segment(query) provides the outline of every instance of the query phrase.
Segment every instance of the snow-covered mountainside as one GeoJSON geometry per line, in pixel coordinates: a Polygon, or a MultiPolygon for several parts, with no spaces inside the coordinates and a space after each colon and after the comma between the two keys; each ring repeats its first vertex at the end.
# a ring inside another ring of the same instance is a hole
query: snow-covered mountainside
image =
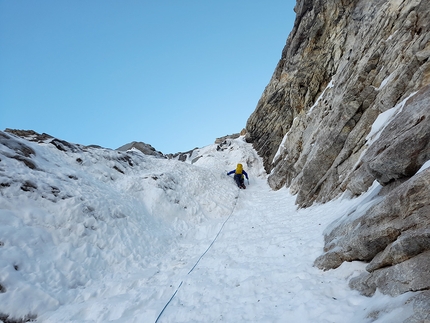
{"type": "Polygon", "coordinates": [[[148,156],[137,150],[122,152],[73,144],[44,135],[34,134],[23,139],[10,133],[0,132],[0,320],[7,322],[35,321],[40,322],[364,322],[400,322],[412,313],[411,293],[394,298],[378,294],[372,298],[362,296],[348,288],[348,281],[364,271],[365,264],[358,262],[345,264],[335,271],[323,272],[312,265],[323,248],[323,228],[349,210],[364,207],[380,188],[377,184],[368,193],[355,200],[342,199],[304,210],[297,210],[292,196],[284,189],[274,192],[269,188],[261,160],[251,146],[242,137],[193,151],[187,162],[148,156]],[[237,162],[242,162],[250,177],[246,190],[239,190],[226,172],[234,169],[237,162]]]}
{"type": "Polygon", "coordinates": [[[0,321],[9,323],[33,320],[40,322],[388,322],[430,322],[430,26],[430,4],[423,0],[297,0],[295,23],[274,74],[241,135],[223,137],[214,145],[166,156],[143,142],[132,142],[115,151],[95,146],[87,147],[28,131],[0,131],[0,321]],[[251,178],[248,188],[240,191],[226,173],[242,162],[251,178]]]}
{"type": "Polygon", "coordinates": [[[205,221],[222,218],[228,214],[235,201],[236,191],[224,170],[234,166],[230,164],[214,165],[210,168],[202,168],[183,163],[148,157],[137,150],[122,152],[96,148],[87,148],[51,138],[34,143],[1,131],[0,136],[0,184],[1,190],[0,241],[0,278],[1,290],[0,313],[21,317],[55,309],[77,298],[85,299],[91,295],[81,295],[82,288],[120,273],[146,270],[149,264],[171,249],[173,244],[187,233],[189,227],[205,221]]]}

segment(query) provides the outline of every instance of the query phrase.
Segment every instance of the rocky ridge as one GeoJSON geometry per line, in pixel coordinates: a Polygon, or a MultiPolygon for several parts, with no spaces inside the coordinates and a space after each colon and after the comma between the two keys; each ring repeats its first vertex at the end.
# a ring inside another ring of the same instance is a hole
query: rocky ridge
{"type": "Polygon", "coordinates": [[[134,141],[132,142],[124,145],[116,149],[116,150],[121,151],[125,151],[133,149],[136,149],[140,151],[146,155],[156,156],[157,157],[164,158],[164,156],[162,152],[158,151],[153,147],[149,144],[147,144],[143,142],[138,142],[134,141]]]}
{"type": "Polygon", "coordinates": [[[277,189],[286,186],[296,195],[298,207],[307,207],[315,203],[322,203],[343,195],[353,197],[367,191],[376,181],[381,187],[379,194],[362,209],[352,211],[326,230],[324,254],[316,260],[315,265],[324,270],[336,268],[345,261],[359,260],[369,262],[367,274],[351,280],[350,286],[369,296],[377,290],[392,295],[413,291],[417,292],[419,300],[412,322],[423,322],[430,319],[430,277],[428,273],[430,245],[430,193],[429,188],[430,172],[423,167],[430,157],[430,3],[422,0],[372,0],[337,0],[328,2],[319,0],[298,0],[295,9],[297,16],[279,62],[272,77],[247,124],[247,138],[263,158],[271,187],[277,189]]]}

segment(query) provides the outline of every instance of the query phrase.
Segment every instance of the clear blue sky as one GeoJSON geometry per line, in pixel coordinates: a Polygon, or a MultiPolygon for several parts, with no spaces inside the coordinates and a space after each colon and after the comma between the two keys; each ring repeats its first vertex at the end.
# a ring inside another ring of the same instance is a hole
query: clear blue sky
{"type": "Polygon", "coordinates": [[[61,139],[85,145],[94,144],[109,148],[116,148],[132,141],[144,141],[164,153],[174,153],[212,144],[215,138],[240,131],[253,111],[277,64],[295,18],[294,8],[295,0],[216,0],[140,0],[75,0],[71,1],[51,0],[0,0],[0,128],[30,129],[47,133],[61,139]]]}

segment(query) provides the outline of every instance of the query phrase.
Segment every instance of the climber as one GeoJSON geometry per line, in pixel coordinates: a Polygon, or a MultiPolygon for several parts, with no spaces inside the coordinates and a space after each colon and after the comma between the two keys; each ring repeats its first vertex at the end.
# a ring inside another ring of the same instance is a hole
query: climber
{"type": "Polygon", "coordinates": [[[245,189],[246,187],[244,184],[244,176],[246,176],[249,184],[249,180],[248,175],[244,169],[243,171],[243,167],[242,164],[238,163],[236,169],[231,171],[227,173],[227,175],[231,175],[231,174],[235,173],[234,178],[234,179],[236,183],[239,188],[245,189]]]}

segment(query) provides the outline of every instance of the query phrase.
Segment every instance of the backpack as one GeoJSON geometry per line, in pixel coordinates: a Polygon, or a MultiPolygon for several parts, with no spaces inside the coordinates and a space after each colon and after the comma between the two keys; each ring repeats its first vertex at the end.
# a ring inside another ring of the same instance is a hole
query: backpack
{"type": "Polygon", "coordinates": [[[237,168],[236,169],[235,174],[242,174],[243,170],[243,168],[242,164],[237,164],[237,168]]]}

